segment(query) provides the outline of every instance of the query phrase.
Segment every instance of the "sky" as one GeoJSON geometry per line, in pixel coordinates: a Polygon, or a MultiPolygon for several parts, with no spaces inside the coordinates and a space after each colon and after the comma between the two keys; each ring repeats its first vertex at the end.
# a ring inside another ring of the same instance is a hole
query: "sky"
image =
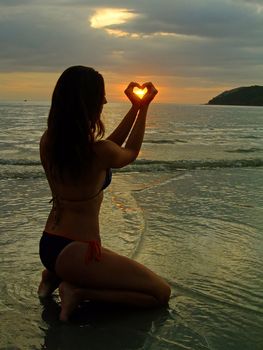
{"type": "Polygon", "coordinates": [[[0,100],[49,100],[58,77],[68,66],[79,65],[91,66],[103,74],[106,86],[107,100],[111,102],[126,100],[123,91],[130,81],[141,83],[152,81],[159,90],[157,101],[165,103],[204,103],[223,91],[240,86],[263,85],[263,0],[104,0],[0,0],[0,100]]]}

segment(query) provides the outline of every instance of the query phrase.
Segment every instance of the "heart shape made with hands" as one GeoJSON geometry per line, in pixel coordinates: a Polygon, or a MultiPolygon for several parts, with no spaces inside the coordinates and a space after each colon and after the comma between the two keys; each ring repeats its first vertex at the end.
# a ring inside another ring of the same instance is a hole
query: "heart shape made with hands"
{"type": "Polygon", "coordinates": [[[148,89],[146,87],[142,89],[137,87],[134,87],[133,89],[133,93],[137,95],[138,97],[142,99],[145,94],[147,93],[148,89]]]}

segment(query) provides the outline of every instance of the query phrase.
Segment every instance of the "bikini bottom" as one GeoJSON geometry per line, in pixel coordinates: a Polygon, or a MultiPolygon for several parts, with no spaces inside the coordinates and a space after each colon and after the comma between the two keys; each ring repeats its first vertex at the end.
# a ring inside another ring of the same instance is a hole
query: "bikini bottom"
{"type": "MultiPolygon", "coordinates": [[[[55,272],[55,266],[57,258],[60,253],[66,246],[74,241],[74,240],[58,235],[49,233],[44,231],[39,244],[39,251],[40,259],[42,263],[48,271],[55,272]]],[[[100,241],[96,240],[90,240],[88,241],[79,241],[88,244],[87,251],[85,258],[85,264],[93,260],[99,261],[101,257],[101,246],[100,241]]]]}

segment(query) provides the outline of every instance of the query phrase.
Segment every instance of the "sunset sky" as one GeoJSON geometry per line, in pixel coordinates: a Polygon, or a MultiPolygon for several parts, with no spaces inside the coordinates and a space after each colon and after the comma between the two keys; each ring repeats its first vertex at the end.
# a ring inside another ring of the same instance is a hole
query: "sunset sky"
{"type": "Polygon", "coordinates": [[[263,0],[110,0],[0,0],[0,100],[49,100],[56,81],[61,72],[69,66],[79,64],[93,67],[104,75],[106,85],[107,99],[112,102],[124,100],[123,90],[130,81],[146,82],[153,81],[159,89],[158,101],[177,103],[205,103],[211,98],[224,90],[240,86],[263,85],[263,0]]]}

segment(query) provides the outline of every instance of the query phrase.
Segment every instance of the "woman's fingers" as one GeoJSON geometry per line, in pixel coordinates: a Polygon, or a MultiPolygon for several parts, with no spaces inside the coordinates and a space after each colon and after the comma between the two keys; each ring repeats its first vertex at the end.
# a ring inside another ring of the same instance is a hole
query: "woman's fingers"
{"type": "Polygon", "coordinates": [[[146,82],[142,84],[142,88],[148,87],[146,88],[153,86],[152,82],[146,82]]]}
{"type": "Polygon", "coordinates": [[[133,88],[136,87],[141,88],[140,84],[139,84],[136,82],[130,82],[128,86],[125,90],[125,92],[128,91],[133,91],[133,88]]]}
{"type": "Polygon", "coordinates": [[[140,98],[135,94],[134,95],[133,89],[136,87],[141,88],[141,85],[136,82],[130,82],[128,86],[125,90],[124,92],[128,98],[132,103],[134,105],[135,105],[139,106],[141,102],[140,98]]]}
{"type": "Polygon", "coordinates": [[[143,88],[147,87],[147,92],[142,99],[142,102],[146,104],[151,102],[154,98],[157,95],[158,91],[155,87],[152,82],[147,82],[142,85],[143,88]]]}
{"type": "Polygon", "coordinates": [[[158,91],[155,87],[152,82],[147,82],[143,84],[142,87],[143,88],[145,88],[146,87],[149,92],[158,93],[158,91]]]}

